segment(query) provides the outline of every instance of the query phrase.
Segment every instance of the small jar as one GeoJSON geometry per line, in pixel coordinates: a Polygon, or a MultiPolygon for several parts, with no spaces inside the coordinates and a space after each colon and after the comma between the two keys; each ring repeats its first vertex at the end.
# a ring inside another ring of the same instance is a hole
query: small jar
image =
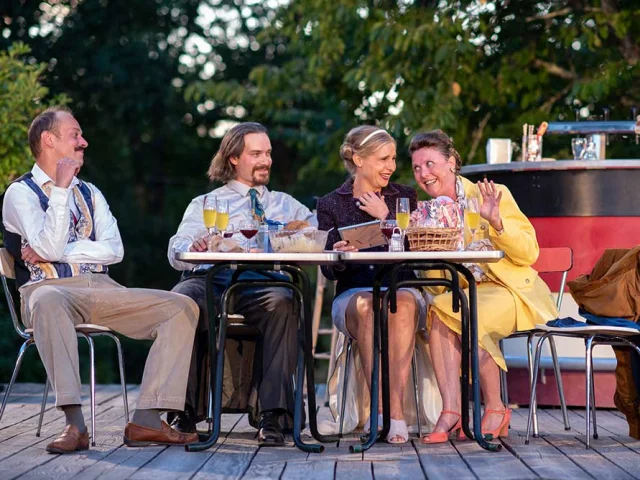
{"type": "Polygon", "coordinates": [[[396,227],[394,230],[389,242],[389,252],[404,252],[404,245],[403,238],[400,232],[400,229],[396,227]]]}

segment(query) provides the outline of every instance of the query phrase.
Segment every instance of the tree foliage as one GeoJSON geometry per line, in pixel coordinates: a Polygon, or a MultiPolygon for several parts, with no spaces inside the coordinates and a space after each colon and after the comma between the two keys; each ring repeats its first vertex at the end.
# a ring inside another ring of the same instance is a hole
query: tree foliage
{"type": "MultiPolygon", "coordinates": [[[[574,109],[582,109],[583,116],[602,115],[600,107],[611,107],[613,118],[630,119],[629,109],[640,95],[639,68],[640,48],[637,42],[640,26],[640,12],[633,0],[451,1],[336,0],[329,7],[324,0],[298,0],[280,10],[274,22],[260,35],[261,42],[281,46],[287,51],[284,61],[256,66],[244,82],[199,82],[190,88],[223,104],[242,104],[255,116],[268,118],[271,123],[282,127],[303,158],[312,160],[300,172],[301,185],[318,185],[317,173],[339,172],[338,146],[345,132],[356,124],[377,122],[389,130],[404,147],[411,133],[440,127],[452,135],[466,162],[484,162],[482,149],[488,137],[520,138],[522,123],[536,124],[544,120],[574,120],[574,109]]],[[[552,155],[570,158],[567,138],[546,142],[552,155]]],[[[632,154],[630,142],[614,142],[610,154],[621,156],[632,154]]],[[[410,179],[406,161],[400,173],[410,179]]]]}
{"type": "MultiPolygon", "coordinates": [[[[32,155],[25,140],[30,122],[46,104],[49,89],[41,84],[43,73],[46,67],[46,63],[30,64],[24,62],[23,57],[29,54],[30,48],[23,43],[18,42],[5,51],[0,51],[0,124],[2,128],[0,139],[0,192],[4,191],[10,182],[29,169],[33,161],[32,155]]],[[[64,97],[59,96],[50,101],[59,104],[67,103],[64,97]]]]}

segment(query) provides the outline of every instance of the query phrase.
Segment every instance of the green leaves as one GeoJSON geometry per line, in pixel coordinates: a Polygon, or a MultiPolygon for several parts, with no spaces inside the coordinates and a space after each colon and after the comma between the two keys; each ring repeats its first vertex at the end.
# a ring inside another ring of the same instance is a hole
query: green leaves
{"type": "Polygon", "coordinates": [[[49,90],[40,83],[47,64],[29,61],[30,48],[22,42],[16,42],[7,51],[0,50],[0,122],[2,126],[0,134],[0,192],[4,192],[10,182],[30,169],[34,161],[28,146],[27,133],[30,122],[37,114],[41,110],[47,107],[50,102],[61,104],[68,103],[66,97],[59,96],[52,99],[47,99],[49,90]]]}

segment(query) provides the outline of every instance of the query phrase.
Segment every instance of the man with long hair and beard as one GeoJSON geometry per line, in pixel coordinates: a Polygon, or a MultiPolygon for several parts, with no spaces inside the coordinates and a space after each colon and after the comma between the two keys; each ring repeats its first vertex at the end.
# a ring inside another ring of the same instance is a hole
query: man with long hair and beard
{"type": "MultiPolygon", "coordinates": [[[[267,190],[272,165],[271,145],[266,128],[258,123],[248,122],[236,125],[226,133],[208,171],[209,179],[224,182],[223,186],[192,200],[185,213],[177,232],[169,241],[168,258],[174,268],[183,272],[182,279],[173,290],[194,299],[201,309],[190,369],[185,410],[173,418],[172,427],[181,432],[195,432],[196,422],[202,418],[207,397],[208,383],[206,372],[209,328],[205,296],[205,274],[210,265],[195,266],[174,259],[177,252],[206,251],[210,240],[202,218],[205,196],[215,196],[218,203],[228,202],[229,224],[237,226],[249,220],[273,224],[290,222],[296,220],[317,226],[317,218],[305,206],[286,193],[267,190]]],[[[296,351],[297,319],[294,313],[293,296],[287,288],[255,287],[234,294],[232,312],[243,315],[245,324],[257,327],[261,334],[259,356],[254,363],[254,371],[249,399],[251,424],[259,429],[258,438],[260,445],[282,445],[284,441],[283,430],[293,427],[294,397],[292,379],[296,365],[296,351]]],[[[220,295],[230,285],[233,272],[229,269],[216,276],[213,282],[214,294],[219,307],[220,295]]],[[[260,272],[243,272],[239,279],[265,279],[260,272]]]]}

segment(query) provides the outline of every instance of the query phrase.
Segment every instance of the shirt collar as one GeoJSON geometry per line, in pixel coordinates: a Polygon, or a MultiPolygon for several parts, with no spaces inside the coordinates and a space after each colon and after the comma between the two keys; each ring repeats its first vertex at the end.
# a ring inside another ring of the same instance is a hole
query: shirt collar
{"type": "MultiPolygon", "coordinates": [[[[342,195],[346,195],[353,196],[353,190],[354,178],[350,177],[337,189],[337,193],[342,195]]],[[[399,194],[399,191],[396,186],[390,183],[381,190],[381,194],[385,196],[395,196],[399,194]]]]}
{"type": "MultiPolygon", "coordinates": [[[[41,168],[36,162],[31,171],[33,178],[39,187],[41,188],[45,183],[50,182],[55,183],[41,168]]],[[[79,181],[75,175],[69,187],[74,187],[79,184],[79,181]]]]}
{"type": "Polygon", "coordinates": [[[240,195],[244,197],[249,195],[249,189],[254,188],[258,193],[258,197],[262,198],[268,190],[266,186],[260,185],[254,187],[250,187],[245,184],[240,182],[236,180],[231,180],[226,184],[228,188],[234,191],[240,195]]]}

